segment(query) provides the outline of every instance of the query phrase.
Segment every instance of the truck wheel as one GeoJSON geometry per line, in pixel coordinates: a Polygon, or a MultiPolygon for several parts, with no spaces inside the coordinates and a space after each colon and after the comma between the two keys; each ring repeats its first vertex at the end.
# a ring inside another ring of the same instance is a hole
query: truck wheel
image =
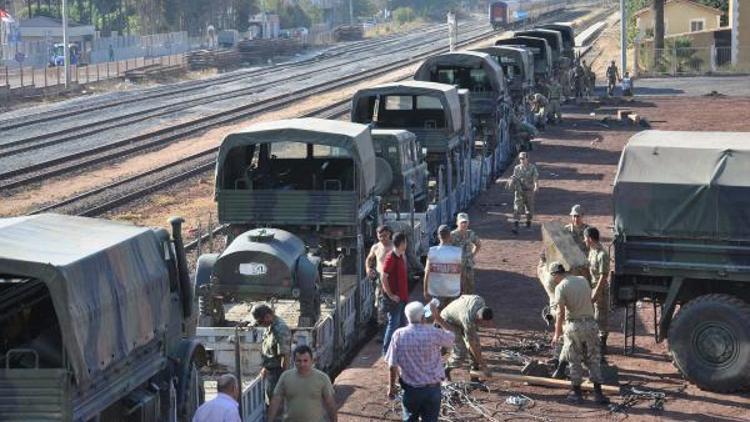
{"type": "Polygon", "coordinates": [[[684,377],[702,389],[719,392],[732,392],[750,385],[750,305],[739,298],[724,294],[709,294],[694,299],[683,306],[676,316],[669,329],[669,344],[675,366],[680,370],[684,377]]]}
{"type": "Polygon", "coordinates": [[[186,400],[185,407],[185,421],[192,421],[194,415],[198,408],[205,400],[205,393],[201,374],[196,362],[192,362],[190,369],[190,376],[186,400]]]}

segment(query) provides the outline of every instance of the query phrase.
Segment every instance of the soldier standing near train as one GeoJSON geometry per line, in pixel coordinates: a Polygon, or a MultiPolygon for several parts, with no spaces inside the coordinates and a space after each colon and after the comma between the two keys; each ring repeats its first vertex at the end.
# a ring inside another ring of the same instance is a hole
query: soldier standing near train
{"type": "Polygon", "coordinates": [[[538,182],[539,174],[535,165],[530,163],[527,152],[522,152],[519,154],[520,164],[514,167],[513,174],[509,182],[509,186],[514,192],[514,224],[513,233],[517,234],[520,222],[521,214],[525,215],[526,221],[526,227],[530,227],[533,216],[534,206],[534,196],[538,189],[538,182]]]}
{"type": "Polygon", "coordinates": [[[291,342],[290,331],[287,325],[282,319],[275,315],[273,310],[266,304],[258,304],[252,308],[251,313],[255,321],[255,325],[267,328],[263,335],[261,347],[262,361],[262,365],[260,376],[265,379],[266,387],[265,391],[266,397],[266,404],[270,403],[276,385],[283,371],[287,369],[291,350],[291,342]]]}
{"type": "Polygon", "coordinates": [[[547,112],[548,120],[554,124],[562,123],[561,104],[561,99],[563,94],[561,85],[557,80],[557,73],[556,76],[548,86],[548,96],[549,104],[547,112]]]}
{"type": "Polygon", "coordinates": [[[607,351],[608,327],[609,301],[609,293],[608,278],[610,270],[610,259],[608,251],[600,244],[600,235],[598,229],[589,226],[584,232],[584,237],[586,245],[589,249],[588,259],[590,278],[590,284],[593,291],[591,299],[594,304],[594,316],[598,326],[599,336],[601,348],[600,354],[603,362],[607,351]]]}
{"type": "Polygon", "coordinates": [[[589,226],[583,222],[583,210],[581,205],[576,204],[571,209],[570,214],[571,222],[565,226],[565,230],[570,232],[576,244],[586,257],[588,254],[588,248],[586,245],[584,238],[584,232],[589,226]]]}
{"type": "Polygon", "coordinates": [[[461,294],[475,294],[475,287],[474,258],[479,251],[481,246],[481,242],[479,238],[473,230],[469,229],[469,217],[467,213],[458,213],[457,218],[457,229],[451,232],[452,245],[462,248],[462,265],[461,294]]]}
{"type": "Polygon", "coordinates": [[[600,365],[599,344],[597,336],[597,325],[594,319],[594,312],[591,300],[591,289],[586,279],[579,276],[567,275],[563,265],[558,262],[552,262],[548,268],[556,285],[555,292],[555,302],[557,310],[553,340],[554,345],[563,341],[560,359],[570,364],[570,375],[572,391],[568,396],[568,400],[576,404],[580,404],[584,401],[581,387],[583,375],[583,365],[584,361],[589,371],[589,377],[594,385],[595,403],[608,405],[609,401],[603,394],[601,386],[602,378],[600,365]]]}

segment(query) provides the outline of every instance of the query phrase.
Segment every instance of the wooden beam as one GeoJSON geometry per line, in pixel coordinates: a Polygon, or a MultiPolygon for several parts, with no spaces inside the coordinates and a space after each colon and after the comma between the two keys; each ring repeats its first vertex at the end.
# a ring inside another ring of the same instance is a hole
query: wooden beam
{"type": "MultiPolygon", "coordinates": [[[[522,383],[526,383],[532,385],[570,389],[571,385],[569,380],[563,380],[551,378],[547,378],[503,373],[492,373],[492,380],[497,380],[522,383]]],[[[620,389],[618,386],[602,385],[603,392],[611,394],[620,394],[620,389]]],[[[582,384],[582,389],[589,391],[593,391],[593,384],[587,381],[582,384]]],[[[471,374],[481,377],[483,376],[481,372],[477,372],[476,375],[473,370],[471,374]]]]}

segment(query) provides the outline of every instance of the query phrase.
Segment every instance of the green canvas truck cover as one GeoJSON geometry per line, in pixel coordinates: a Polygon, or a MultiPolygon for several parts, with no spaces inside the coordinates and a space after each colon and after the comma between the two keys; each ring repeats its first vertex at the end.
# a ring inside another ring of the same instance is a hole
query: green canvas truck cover
{"type": "Polygon", "coordinates": [[[375,155],[371,140],[369,128],[365,125],[343,121],[312,118],[301,118],[266,122],[255,124],[245,129],[226,136],[220,147],[216,170],[216,186],[220,186],[220,182],[223,178],[223,165],[227,156],[234,148],[248,145],[281,142],[295,142],[338,147],[347,150],[356,163],[362,174],[365,192],[369,194],[374,190],[376,174],[375,165],[375,155]]]}
{"type": "Polygon", "coordinates": [[[169,275],[164,260],[163,242],[154,230],[106,220],[51,214],[0,219],[0,274],[21,278],[34,278],[44,282],[50,293],[61,331],[64,346],[78,384],[84,386],[103,372],[113,363],[125,358],[135,349],[163,336],[168,321],[169,303],[169,275]]]}
{"type": "Polygon", "coordinates": [[[621,156],[614,188],[615,229],[619,236],[641,236],[673,238],[750,241],[750,133],[656,131],[652,130],[638,133],[630,139],[621,156]]]}
{"type": "Polygon", "coordinates": [[[419,81],[406,81],[384,84],[357,91],[352,100],[351,120],[363,123],[369,122],[372,118],[371,99],[379,96],[398,95],[430,96],[439,99],[443,109],[449,115],[446,119],[449,126],[447,131],[454,133],[460,131],[462,127],[461,118],[461,106],[458,91],[454,86],[440,83],[419,81]]]}
{"type": "Polygon", "coordinates": [[[457,52],[446,53],[430,57],[423,62],[415,73],[414,80],[430,81],[432,74],[440,67],[447,66],[460,67],[479,68],[483,69],[488,76],[490,84],[493,90],[500,95],[506,91],[505,80],[502,69],[496,61],[490,57],[487,53],[474,51],[463,51],[457,52]]]}

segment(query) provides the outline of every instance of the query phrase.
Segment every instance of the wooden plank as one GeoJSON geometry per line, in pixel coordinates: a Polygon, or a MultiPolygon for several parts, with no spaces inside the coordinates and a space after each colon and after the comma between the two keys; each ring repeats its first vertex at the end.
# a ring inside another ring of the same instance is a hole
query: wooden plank
{"type": "Polygon", "coordinates": [[[587,274],[587,260],[584,254],[574,241],[571,233],[565,229],[563,224],[558,221],[542,223],[542,238],[547,262],[557,261],[563,264],[567,270],[574,274],[583,275],[587,274]]]}
{"type": "MultiPolygon", "coordinates": [[[[503,373],[492,373],[492,379],[513,382],[525,383],[532,385],[570,389],[571,387],[570,381],[551,378],[547,378],[503,373]]],[[[618,386],[602,385],[603,392],[611,394],[620,394],[620,389],[618,386]]],[[[589,381],[587,381],[582,384],[582,389],[589,391],[593,391],[593,384],[589,381]]],[[[472,371],[472,375],[482,377],[481,372],[476,372],[472,371]]]]}

